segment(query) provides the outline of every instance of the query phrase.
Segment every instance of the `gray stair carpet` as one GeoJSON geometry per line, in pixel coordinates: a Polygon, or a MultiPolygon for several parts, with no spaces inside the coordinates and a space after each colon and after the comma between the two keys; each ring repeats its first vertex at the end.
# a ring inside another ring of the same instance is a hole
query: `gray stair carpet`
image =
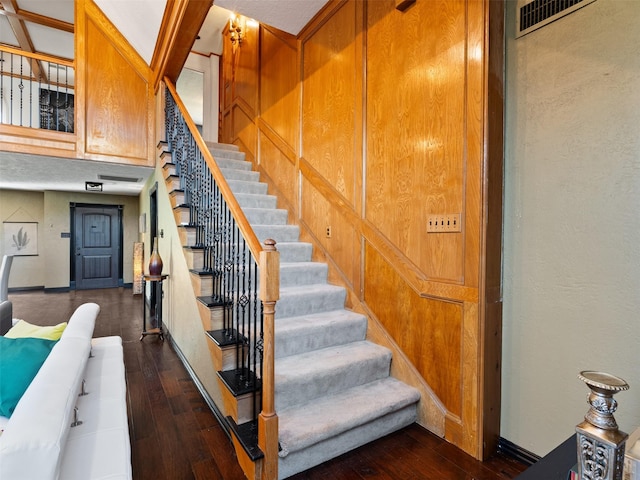
{"type": "Polygon", "coordinates": [[[259,173],[252,170],[251,162],[244,161],[244,154],[231,145],[208,144],[210,150],[260,241],[273,237],[281,257],[280,298],[276,305],[275,336],[275,400],[279,423],[280,458],[279,463],[279,478],[283,479],[312,467],[399,429],[416,421],[416,405],[420,398],[418,391],[389,376],[391,357],[390,350],[365,340],[367,323],[365,317],[344,308],[346,293],[344,288],[327,283],[327,265],[311,261],[312,246],[299,240],[299,226],[287,224],[287,211],[276,208],[277,198],[267,193],[267,185],[259,181],[259,173]]]}

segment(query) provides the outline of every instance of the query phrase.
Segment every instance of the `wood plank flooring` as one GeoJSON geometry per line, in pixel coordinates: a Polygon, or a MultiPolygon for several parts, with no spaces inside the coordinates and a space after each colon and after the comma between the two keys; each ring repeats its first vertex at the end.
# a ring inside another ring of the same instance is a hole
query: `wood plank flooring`
{"type": "MultiPolygon", "coordinates": [[[[229,439],[203,399],[168,341],[161,341],[157,336],[149,336],[140,342],[142,310],[141,297],[132,295],[132,290],[119,288],[58,293],[45,293],[41,291],[14,292],[9,294],[15,317],[40,325],[53,325],[67,320],[79,304],[93,301],[102,307],[93,336],[119,335],[123,340],[128,393],[133,476],[134,480],[240,480],[244,478],[229,439]]],[[[484,462],[479,462],[416,424],[291,478],[295,480],[371,480],[410,480],[486,480],[515,478],[526,466],[500,454],[484,462]]]]}

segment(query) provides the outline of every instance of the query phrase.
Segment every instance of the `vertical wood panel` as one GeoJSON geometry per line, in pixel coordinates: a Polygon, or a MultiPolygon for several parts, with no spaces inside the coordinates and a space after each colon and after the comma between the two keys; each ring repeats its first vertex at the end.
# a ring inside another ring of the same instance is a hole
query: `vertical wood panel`
{"type": "Polygon", "coordinates": [[[303,91],[302,108],[303,156],[315,169],[335,187],[337,191],[353,205],[356,205],[356,174],[361,159],[356,156],[361,152],[355,143],[360,137],[357,133],[362,126],[356,124],[357,114],[361,101],[361,70],[353,67],[359,63],[356,38],[359,32],[355,2],[347,2],[303,44],[303,91]]]}
{"type": "Polygon", "coordinates": [[[426,234],[427,215],[463,212],[465,159],[465,10],[463,1],[440,1],[418,2],[403,14],[397,11],[393,0],[367,2],[367,152],[365,209],[367,218],[430,278],[459,282],[463,281],[463,233],[426,234]]]}
{"type": "Polygon", "coordinates": [[[256,157],[257,139],[257,128],[253,120],[243,109],[238,106],[234,106],[232,114],[233,130],[236,138],[243,144],[244,148],[242,150],[247,154],[247,160],[252,160],[256,157]]]}
{"type": "Polygon", "coordinates": [[[332,208],[332,204],[327,200],[331,196],[330,192],[319,190],[303,176],[302,185],[301,216],[306,226],[315,237],[316,241],[335,263],[343,274],[348,287],[353,289],[357,279],[360,264],[358,260],[359,248],[357,232],[349,218],[345,218],[344,211],[332,208]],[[326,229],[331,228],[331,236],[327,238],[326,229]]]}
{"type": "Polygon", "coordinates": [[[460,304],[451,303],[422,298],[415,293],[397,274],[392,266],[387,263],[376,251],[367,244],[365,248],[365,274],[364,299],[367,304],[376,314],[379,320],[393,337],[450,412],[458,416],[462,416],[462,396],[460,379],[462,372],[462,308],[460,304]]]}
{"type": "Polygon", "coordinates": [[[150,137],[149,115],[150,95],[147,79],[140,75],[90,19],[87,23],[86,37],[87,55],[89,62],[86,73],[87,90],[86,109],[86,152],[135,159],[142,159],[146,163],[148,157],[150,137]]]}
{"type": "Polygon", "coordinates": [[[261,133],[260,135],[261,167],[269,174],[270,182],[278,191],[278,197],[284,199],[289,209],[290,216],[297,214],[297,190],[296,185],[297,174],[295,166],[289,160],[271,141],[267,136],[261,133]]]}
{"type": "Polygon", "coordinates": [[[258,80],[259,76],[258,59],[258,28],[247,24],[245,37],[241,45],[237,47],[232,56],[232,60],[234,63],[234,101],[240,99],[251,110],[250,115],[255,118],[258,113],[258,80]]]}
{"type": "Polygon", "coordinates": [[[267,29],[262,29],[261,57],[260,109],[261,117],[294,151],[298,152],[299,121],[298,123],[299,100],[297,57],[297,50],[286,41],[267,29]]]}

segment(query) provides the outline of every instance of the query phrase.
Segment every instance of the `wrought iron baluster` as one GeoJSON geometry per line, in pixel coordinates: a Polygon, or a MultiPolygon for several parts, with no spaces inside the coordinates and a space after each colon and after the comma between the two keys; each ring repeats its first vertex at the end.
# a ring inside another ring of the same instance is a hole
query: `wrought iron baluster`
{"type": "Polygon", "coordinates": [[[261,386],[264,329],[262,323],[263,309],[258,290],[258,265],[210,169],[196,139],[189,129],[171,94],[167,88],[165,121],[168,143],[184,193],[185,203],[190,207],[191,221],[196,226],[196,245],[203,249],[204,259],[203,270],[211,273],[213,280],[212,298],[222,306],[223,328],[222,334],[235,343],[235,381],[240,388],[254,390],[253,413],[255,420],[261,408],[261,396],[258,391],[261,386]]]}

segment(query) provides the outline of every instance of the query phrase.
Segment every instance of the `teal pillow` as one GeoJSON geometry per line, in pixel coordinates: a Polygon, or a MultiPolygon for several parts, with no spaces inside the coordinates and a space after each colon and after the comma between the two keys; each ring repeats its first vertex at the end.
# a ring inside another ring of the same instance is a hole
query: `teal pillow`
{"type": "Polygon", "coordinates": [[[20,399],[46,359],[56,342],[52,340],[28,337],[11,339],[0,336],[0,416],[10,417],[20,399]]]}

